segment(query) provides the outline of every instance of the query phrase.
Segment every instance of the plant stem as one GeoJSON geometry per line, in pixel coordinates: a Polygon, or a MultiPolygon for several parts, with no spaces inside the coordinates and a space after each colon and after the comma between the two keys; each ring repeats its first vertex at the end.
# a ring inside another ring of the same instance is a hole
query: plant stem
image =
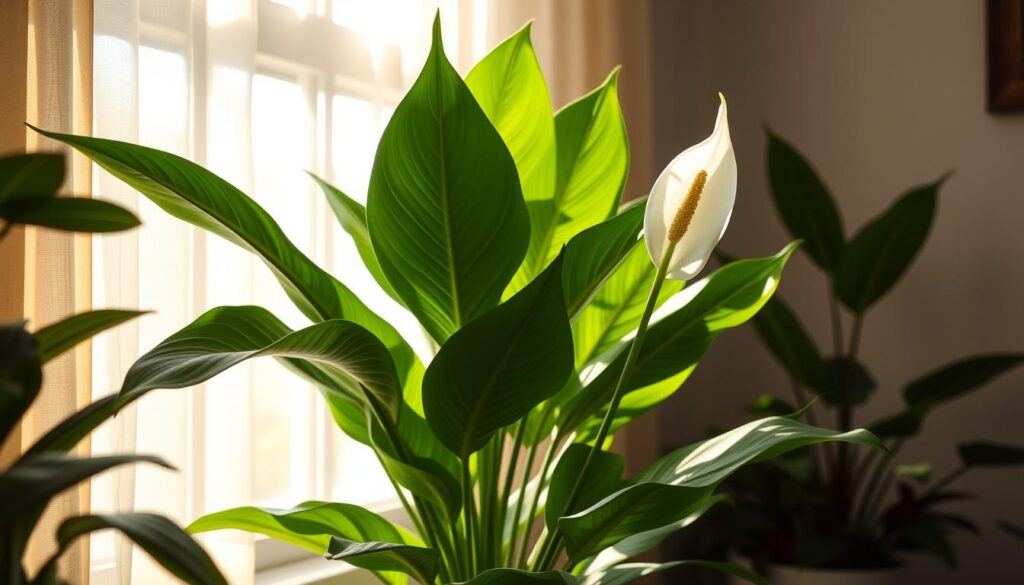
{"type": "Polygon", "coordinates": [[[935,494],[948,485],[960,477],[969,470],[969,466],[962,464],[935,482],[923,493],[921,497],[924,498],[935,494]]]}
{"type": "MultiPolygon", "coordinates": [[[[566,501],[564,510],[560,510],[559,517],[574,509],[587,478],[588,472],[596,456],[600,452],[609,433],[616,413],[631,377],[633,368],[638,358],[652,316],[677,242],[669,242],[664,252],[653,281],[646,305],[611,399],[610,403],[593,444],[566,501]]],[[[536,567],[542,570],[550,569],[561,545],[560,535],[557,526],[552,531],[552,537],[547,548],[538,558],[540,564],[536,567]]]]}
{"type": "Polygon", "coordinates": [[[830,311],[833,339],[833,350],[835,355],[839,356],[843,355],[843,340],[842,323],[837,299],[834,290],[833,281],[829,280],[829,299],[830,311]]]}
{"type": "MultiPolygon", "coordinates": [[[[501,504],[499,508],[499,520],[496,527],[500,532],[498,543],[502,543],[508,505],[513,486],[516,469],[525,434],[527,421],[531,413],[527,413],[519,422],[513,444],[510,460],[507,466],[504,485],[501,496],[501,504]]],[[[505,559],[505,566],[510,565],[514,555],[517,522],[522,508],[522,494],[517,502],[512,521],[512,528],[510,532],[509,547],[505,559]]],[[[532,462],[532,456],[525,461],[526,476],[528,479],[528,469],[532,462]]],[[[530,449],[530,453],[534,453],[534,449],[530,449]]],[[[499,557],[502,551],[499,547],[499,557]]]]}
{"type": "Polygon", "coordinates": [[[464,542],[469,573],[470,577],[476,574],[478,565],[477,558],[478,544],[476,540],[476,506],[473,493],[473,485],[469,465],[469,457],[462,461],[462,494],[464,521],[466,534],[464,542]]]}
{"type": "Polygon", "coordinates": [[[526,522],[524,534],[517,564],[518,567],[525,569],[528,561],[528,557],[529,543],[534,519],[536,515],[539,504],[540,496],[547,478],[557,450],[561,441],[560,433],[554,431],[542,465],[538,479],[538,483],[525,522],[526,522]]]}

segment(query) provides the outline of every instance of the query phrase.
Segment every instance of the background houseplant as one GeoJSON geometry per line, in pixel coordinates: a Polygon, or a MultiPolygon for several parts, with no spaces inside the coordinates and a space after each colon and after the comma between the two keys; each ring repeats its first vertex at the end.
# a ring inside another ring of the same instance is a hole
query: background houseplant
{"type": "MultiPolygon", "coordinates": [[[[78,149],[175,216],[213,232],[260,256],[313,325],[294,332],[260,307],[222,307],[211,310],[146,354],[130,369],[116,405],[122,406],[153,389],[190,387],[252,357],[272,356],[319,387],[342,431],[372,448],[397,488],[416,532],[394,525],[366,509],[341,503],[307,502],[288,510],[241,508],[210,514],[190,525],[193,532],[232,527],[258,532],[373,571],[384,581],[504,583],[559,582],[618,583],[686,561],[657,565],[624,562],[685,525],[715,501],[714,488],[740,465],[808,444],[831,440],[877,444],[870,432],[828,432],[785,417],[769,417],[668,455],[635,478],[622,479],[623,459],[605,450],[616,430],[664,400],[682,384],[719,332],[744,323],[771,297],[793,245],[772,257],[734,262],[686,289],[661,276],[700,270],[731,211],[712,201],[696,209],[714,209],[720,223],[691,214],[678,234],[675,204],[653,190],[668,249],[687,250],[680,237],[708,232],[704,250],[681,267],[659,239],[652,264],[638,237],[651,212],[644,201],[620,209],[619,201],[628,164],[628,148],[616,94],[617,73],[594,91],[554,114],[525,28],[493,50],[463,81],[446,60],[436,21],[433,46],[421,75],[393,115],[377,149],[366,209],[321,180],[334,210],[381,288],[410,310],[439,349],[427,368],[402,337],[339,282],[299,253],[268,214],[230,184],[180,157],[121,142],[43,132],[78,149]]],[[[707,195],[735,188],[706,167],[707,195]]],[[[716,136],[729,138],[723,115],[712,139],[679,156],[684,165],[716,136]]],[[[756,577],[726,564],[702,563],[711,567],[756,577]]]]}
{"type": "MultiPolygon", "coordinates": [[[[115,413],[116,395],[111,395],[88,405],[47,432],[6,469],[0,469],[0,581],[12,585],[45,585],[59,583],[57,560],[76,539],[99,530],[116,529],[147,551],[167,570],[189,583],[217,585],[227,583],[205,551],[171,520],[157,514],[135,513],[85,515],[66,518],[56,531],[57,550],[30,580],[23,559],[29,538],[50,500],[66,489],[114,467],[137,462],[146,462],[171,467],[159,458],[137,454],[85,457],[68,455],[80,441],[115,413]]],[[[27,154],[0,158],[0,218],[5,222],[0,231],[0,241],[18,223],[76,232],[113,232],[133,228],[140,223],[132,213],[104,200],[56,197],[56,193],[64,181],[65,158],[58,154],[27,154]]],[[[30,333],[24,323],[0,324],[0,444],[17,428],[19,421],[40,394],[43,366],[97,333],[137,317],[140,311],[97,310],[78,314],[30,333]]]]}
{"type": "MultiPolygon", "coordinates": [[[[888,452],[856,453],[844,448],[814,448],[742,471],[729,485],[739,505],[723,512],[728,529],[726,539],[763,567],[776,562],[816,568],[874,571],[901,564],[900,552],[929,552],[954,568],[957,561],[948,535],[957,530],[979,531],[968,518],[950,511],[948,505],[973,495],[957,490],[954,481],[975,467],[1024,465],[1024,451],[1016,446],[973,441],[958,446],[959,466],[936,474],[928,462],[899,462],[901,447],[919,432],[929,412],[982,386],[1024,362],[1024,353],[973,355],[910,380],[903,389],[903,409],[868,426],[891,447],[888,452]]],[[[817,395],[817,403],[805,413],[809,420],[850,428],[856,411],[868,401],[877,386],[867,366],[857,358],[860,335],[869,309],[897,283],[924,243],[933,219],[938,192],[946,178],[910,190],[847,241],[837,209],[824,183],[804,157],[782,139],[768,131],[768,172],[774,203],[789,232],[806,240],[805,252],[826,274],[834,338],[832,355],[823,355],[784,300],[774,296],[752,320],[760,339],[791,378],[792,396],[761,395],[750,409],[755,412],[791,412],[817,395]],[[840,310],[850,311],[853,328],[844,339],[840,310]]]]}

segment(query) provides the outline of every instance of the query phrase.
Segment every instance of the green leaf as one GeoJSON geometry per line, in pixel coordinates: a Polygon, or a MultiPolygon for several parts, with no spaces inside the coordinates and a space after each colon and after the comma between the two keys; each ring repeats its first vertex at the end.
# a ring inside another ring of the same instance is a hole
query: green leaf
{"type": "Polygon", "coordinates": [[[142,223],[133,213],[113,203],[98,199],[62,197],[42,199],[21,199],[7,202],[0,207],[0,217],[13,224],[27,224],[65,231],[107,233],[127,230],[138,226],[142,223]]]}
{"type": "Polygon", "coordinates": [[[592,300],[599,289],[619,271],[624,261],[632,251],[643,246],[639,246],[646,202],[644,198],[630,204],[619,214],[572,237],[566,245],[563,269],[563,287],[565,291],[567,312],[573,319],[587,307],[593,304],[592,300]]]}
{"type": "Polygon", "coordinates": [[[0,157],[0,202],[16,199],[53,197],[63,184],[65,176],[65,159],[63,154],[53,153],[29,153],[9,155],[0,157]]]}
{"type": "Polygon", "coordinates": [[[366,398],[370,403],[382,406],[390,416],[396,422],[402,398],[402,389],[394,364],[385,346],[368,331],[355,323],[339,320],[325,321],[291,333],[269,313],[256,307],[220,307],[209,311],[141,357],[128,371],[120,393],[121,404],[126,403],[153,389],[189,387],[204,381],[250,358],[265,356],[302,359],[322,363],[349,376],[367,391],[366,398]]]}
{"type": "Polygon", "coordinates": [[[312,262],[291,243],[271,216],[244,193],[211,172],[181,157],[154,149],[111,140],[46,132],[33,127],[39,133],[72,146],[135,189],[173,216],[211,232],[259,256],[269,267],[294,303],[312,320],[345,319],[363,326],[379,338],[392,352],[399,372],[406,372],[416,360],[415,354],[392,326],[371,311],[346,287],[312,262]]]}
{"type": "Polygon", "coordinates": [[[637,477],[637,483],[605,498],[587,510],[560,519],[559,524],[571,559],[581,560],[638,533],[656,529],[683,518],[707,504],[716,486],[745,464],[775,457],[796,448],[828,441],[838,441],[884,448],[878,439],[866,431],[857,430],[844,433],[813,427],[785,417],[771,417],[749,423],[711,439],[682,448],[663,457],[637,477]]]}
{"type": "Polygon", "coordinates": [[[990,354],[974,356],[949,364],[921,377],[907,385],[904,391],[904,398],[909,405],[930,408],[949,401],[979,388],[990,381],[1024,362],[1024,354],[1014,353],[1012,354],[990,354]]]}
{"type": "Polygon", "coordinates": [[[150,555],[157,562],[168,571],[186,583],[198,585],[227,585],[227,581],[207,553],[172,521],[160,515],[144,513],[123,513],[119,514],[93,515],[74,517],[64,521],[57,530],[58,551],[42,570],[43,574],[56,574],[57,558],[68,549],[75,539],[100,530],[113,529],[121,532],[150,555]]]}
{"type": "Polygon", "coordinates": [[[862,313],[891,289],[910,265],[923,245],[931,226],[935,211],[938,190],[946,180],[948,175],[933,183],[913,189],[904,195],[886,211],[864,226],[851,240],[835,275],[835,291],[842,302],[852,311],[862,313]]]}
{"type": "Polygon", "coordinates": [[[858,405],[867,401],[870,393],[876,388],[876,383],[872,375],[862,363],[856,360],[852,361],[843,355],[826,360],[823,365],[825,373],[824,383],[816,388],[825,402],[832,405],[847,404],[858,405]]]}
{"type": "Polygon", "coordinates": [[[757,396],[747,408],[747,412],[768,416],[787,416],[792,414],[798,410],[795,406],[766,392],[757,396]]]}
{"type": "Polygon", "coordinates": [[[545,506],[545,523],[549,531],[554,530],[559,517],[577,512],[588,507],[608,495],[623,487],[624,482],[620,479],[625,467],[625,460],[618,454],[602,451],[596,453],[587,473],[587,480],[582,486],[575,505],[570,511],[566,507],[570,494],[591,451],[591,445],[576,443],[569,446],[560,458],[551,476],[545,506]]]}
{"type": "Polygon", "coordinates": [[[1011,466],[1024,465],[1024,449],[1015,445],[999,444],[981,441],[962,443],[958,446],[958,453],[963,466],[1011,466]]]}
{"type": "Polygon", "coordinates": [[[521,285],[543,270],[569,239],[583,230],[612,216],[618,207],[629,166],[628,140],[617,94],[618,69],[615,69],[601,86],[561,109],[555,117],[556,158],[557,162],[555,188],[550,198],[528,201],[531,227],[530,242],[524,266],[514,285],[521,285]]]}
{"type": "MultiPolygon", "coordinates": [[[[615,345],[620,345],[623,338],[634,331],[638,325],[656,273],[656,268],[651,261],[644,245],[635,245],[615,272],[611,274],[573,322],[573,328],[577,369],[582,369],[615,345]]],[[[665,280],[656,303],[660,306],[685,286],[684,282],[676,280],[665,280]]]]}
{"type": "Polygon", "coordinates": [[[841,218],[829,191],[817,173],[804,157],[786,141],[766,129],[769,184],[778,213],[792,236],[805,241],[807,254],[820,266],[831,273],[836,270],[844,253],[845,242],[841,218]]]}
{"type": "Polygon", "coordinates": [[[281,509],[257,507],[240,507],[205,515],[196,520],[186,528],[187,532],[194,534],[218,530],[235,529],[260,534],[301,547],[315,554],[322,555],[327,551],[331,536],[340,536],[348,539],[362,541],[388,541],[416,545],[422,544],[420,540],[409,532],[394,525],[380,516],[361,507],[349,504],[308,501],[289,509],[281,509]]]}
{"type": "Polygon", "coordinates": [[[85,340],[99,333],[128,321],[148,312],[140,311],[106,309],[90,311],[71,316],[41,329],[34,334],[39,344],[41,362],[46,363],[85,340]]]}
{"type": "Polygon", "coordinates": [[[466,84],[481,108],[505,142],[518,170],[523,196],[527,202],[551,198],[555,183],[555,131],[553,111],[549,92],[532,45],[530,22],[497,46],[474,66],[466,78],[466,84]]]}
{"type": "Polygon", "coordinates": [[[339,189],[335,187],[313,173],[308,173],[322,189],[341,227],[352,237],[359,255],[365,266],[382,290],[398,302],[402,302],[384,275],[372,246],[366,219],[366,211],[364,206],[351,198],[339,189]]]}
{"type": "Polygon", "coordinates": [[[643,577],[681,566],[690,566],[703,568],[726,574],[732,575],[755,585],[768,585],[767,581],[755,573],[738,565],[724,562],[697,560],[682,560],[663,563],[632,563],[618,565],[599,573],[588,574],[581,583],[581,585],[625,585],[638,580],[643,577]]]}
{"type": "Polygon", "coordinates": [[[42,380],[42,375],[38,344],[36,338],[25,330],[23,322],[0,325],[0,443],[2,443],[38,395],[42,380]]]}
{"type": "Polygon", "coordinates": [[[436,550],[411,545],[383,542],[359,542],[332,536],[325,557],[330,560],[342,560],[361,568],[376,571],[395,571],[407,574],[415,578],[419,583],[426,584],[434,583],[439,567],[439,556],[436,550]]]}
{"type": "Polygon", "coordinates": [[[932,473],[932,467],[930,463],[925,462],[915,464],[899,465],[895,467],[894,472],[897,476],[910,478],[919,483],[924,484],[928,482],[932,473]]]}
{"type": "Polygon", "coordinates": [[[48,451],[68,452],[80,442],[83,438],[116,413],[117,394],[113,394],[97,400],[59,423],[34,443],[24,456],[29,457],[48,451]]]}
{"type": "Polygon", "coordinates": [[[872,424],[868,427],[871,432],[881,438],[886,439],[890,438],[903,439],[917,434],[920,430],[925,412],[925,410],[920,408],[911,408],[902,412],[885,418],[872,424]]]}
{"type": "Polygon", "coordinates": [[[464,458],[480,449],[498,429],[517,421],[540,403],[560,391],[572,372],[572,336],[565,309],[562,285],[562,255],[540,277],[509,300],[459,331],[444,344],[427,369],[423,383],[424,408],[427,421],[438,437],[452,452],[464,458]]]}
{"type": "Polygon", "coordinates": [[[456,331],[494,307],[525,254],[529,233],[529,221],[514,161],[501,138],[443,53],[439,19],[435,19],[432,47],[421,74],[396,109],[381,138],[370,179],[367,216],[371,240],[386,279],[433,338],[441,344],[456,331]]]}
{"type": "MultiPolygon", "coordinates": [[[[675,392],[696,366],[699,359],[720,331],[742,324],[755,314],[774,293],[786,262],[797,246],[794,242],[772,257],[738,261],[725,266],[675,295],[661,310],[669,312],[652,323],[638,357],[612,428],[617,428],[648,410],[675,392]]],[[[607,367],[593,378],[560,414],[563,429],[578,429],[589,419],[591,430],[595,429],[605,411],[604,406],[610,399],[626,358],[626,352],[620,351],[607,367]]]]}
{"type": "Polygon", "coordinates": [[[173,470],[171,466],[158,457],[142,455],[120,455],[83,458],[70,457],[59,453],[42,453],[30,458],[23,458],[15,465],[0,474],[0,518],[11,518],[38,513],[49,500],[62,491],[84,480],[113,467],[129,463],[144,462],[153,463],[173,470]]]}
{"type": "Polygon", "coordinates": [[[496,568],[484,571],[468,581],[450,584],[454,585],[576,585],[577,581],[575,577],[568,573],[559,571],[533,572],[508,568],[496,568]]]}
{"type": "Polygon", "coordinates": [[[805,386],[812,388],[820,388],[824,378],[825,369],[818,348],[788,305],[780,298],[776,296],[769,300],[753,318],[752,323],[762,341],[776,359],[794,379],[805,386]]]}

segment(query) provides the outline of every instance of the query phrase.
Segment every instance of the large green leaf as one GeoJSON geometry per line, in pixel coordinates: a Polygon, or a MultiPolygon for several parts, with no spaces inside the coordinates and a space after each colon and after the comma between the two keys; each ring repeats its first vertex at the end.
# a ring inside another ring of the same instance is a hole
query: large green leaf
{"type": "Polygon", "coordinates": [[[432,47],[422,72],[395,111],[381,138],[370,179],[367,218],[373,247],[387,280],[435,340],[442,343],[453,333],[498,304],[501,294],[522,260],[529,239],[529,221],[515,165],[503,141],[443,53],[439,19],[435,20],[432,47]]]}
{"type": "Polygon", "coordinates": [[[580,585],[626,585],[649,575],[655,574],[668,569],[687,566],[703,568],[734,576],[756,585],[768,585],[767,581],[751,571],[735,564],[716,561],[694,560],[681,560],[664,563],[632,563],[618,565],[601,572],[588,574],[582,581],[580,585]]]}
{"type": "MultiPolygon", "coordinates": [[[[622,339],[635,330],[638,325],[657,271],[650,259],[645,246],[641,245],[632,248],[620,266],[608,279],[579,314],[573,323],[573,329],[577,369],[582,369],[611,348],[621,343],[622,339]]],[[[677,280],[666,280],[663,284],[657,302],[659,307],[686,284],[677,280]]]]}
{"type": "Polygon", "coordinates": [[[835,277],[835,291],[842,302],[852,311],[861,313],[883,296],[893,287],[910,265],[923,245],[931,226],[935,211],[938,190],[947,179],[946,175],[936,182],[913,189],[904,195],[886,211],[864,226],[851,240],[838,267],[835,277]]]}
{"type": "Polygon", "coordinates": [[[999,444],[982,441],[974,441],[958,445],[958,453],[963,466],[1014,466],[1024,465],[1024,449],[1016,445],[999,444]]]}
{"type": "Polygon", "coordinates": [[[508,568],[497,568],[487,570],[467,581],[451,585],[576,585],[577,581],[575,577],[568,573],[559,571],[533,572],[508,568]]]}
{"type": "Polygon", "coordinates": [[[153,463],[168,468],[173,468],[158,457],[142,455],[120,455],[83,458],[70,457],[60,453],[42,453],[29,458],[22,458],[17,464],[6,470],[0,476],[0,519],[14,519],[20,516],[36,514],[50,499],[62,491],[84,480],[113,467],[129,463],[144,462],[153,463]]]}
{"type": "Polygon", "coordinates": [[[813,427],[786,417],[771,417],[749,423],[711,439],[682,448],[663,457],[637,477],[637,483],[623,489],[581,512],[558,520],[571,559],[582,560],[632,535],[660,528],[686,517],[707,504],[716,486],[744,464],[771,458],[800,447],[828,441],[838,441],[884,448],[875,436],[864,430],[857,430],[844,433],[813,427]]]}
{"type": "Polygon", "coordinates": [[[921,377],[907,385],[904,391],[904,398],[909,405],[930,408],[949,401],[977,389],[1002,374],[1024,363],[1024,354],[1014,353],[1012,354],[990,354],[974,356],[949,364],[921,377]]]}
{"type": "Polygon", "coordinates": [[[116,413],[117,394],[113,394],[99,399],[63,420],[51,429],[33,444],[24,456],[30,457],[42,452],[51,451],[68,452],[80,442],[83,438],[116,413]]]}
{"type": "Polygon", "coordinates": [[[566,244],[563,271],[563,286],[565,293],[567,310],[571,319],[576,318],[585,308],[594,303],[595,293],[616,273],[632,250],[644,247],[637,245],[642,241],[639,235],[642,229],[646,199],[634,202],[616,216],[577,234],[566,244]]]}
{"type": "Polygon", "coordinates": [[[153,389],[189,387],[204,381],[250,358],[265,356],[302,359],[322,363],[348,375],[367,391],[366,398],[373,404],[385,408],[392,422],[397,420],[402,398],[402,388],[394,364],[385,346],[366,329],[352,322],[337,320],[325,321],[297,331],[281,335],[283,325],[266,312],[254,307],[220,307],[209,311],[141,357],[127,372],[120,394],[121,403],[126,403],[153,389]]]}
{"type": "Polygon", "coordinates": [[[345,319],[361,325],[373,333],[392,351],[399,371],[403,371],[415,361],[415,355],[393,327],[371,311],[346,287],[303,255],[288,239],[273,218],[254,201],[226,181],[198,165],[176,155],[149,148],[111,140],[47,132],[34,128],[37,132],[74,147],[151,200],[171,215],[214,233],[259,256],[269,267],[296,305],[312,320],[345,319]]]}
{"type": "Polygon", "coordinates": [[[90,311],[71,316],[60,321],[47,326],[34,333],[39,345],[41,363],[45,363],[85,340],[101,332],[135,318],[147,312],[139,311],[106,309],[90,311]]]}
{"type": "MultiPolygon", "coordinates": [[[[641,348],[614,423],[616,428],[645,412],[671,395],[688,376],[717,334],[723,330],[741,325],[753,316],[774,293],[786,263],[796,246],[794,242],[772,257],[742,260],[727,265],[675,295],[661,310],[667,314],[656,317],[641,348]]],[[[605,413],[604,405],[610,400],[627,355],[621,350],[607,367],[593,378],[561,413],[562,428],[576,429],[589,420],[591,428],[596,426],[605,413]]]]}
{"type": "Polygon", "coordinates": [[[380,287],[390,296],[398,302],[402,302],[384,275],[372,246],[367,224],[365,207],[340,190],[313,173],[308,173],[322,189],[341,227],[352,237],[358,253],[365,266],[380,287]]]}
{"type": "Polygon", "coordinates": [[[227,581],[207,553],[172,521],[160,515],[145,513],[122,513],[118,514],[92,515],[74,517],[64,521],[57,531],[58,551],[41,570],[39,579],[56,574],[58,557],[67,550],[75,539],[100,530],[113,529],[121,532],[145,551],[165,569],[186,583],[197,585],[227,585],[227,581]]]}
{"type": "Polygon", "coordinates": [[[56,153],[29,153],[25,154],[16,154],[0,157],[0,202],[13,199],[36,198],[48,198],[54,196],[63,184],[66,172],[64,155],[56,153]]]}
{"type": "Polygon", "coordinates": [[[434,549],[389,542],[355,542],[351,540],[332,536],[325,557],[330,560],[342,560],[358,567],[374,571],[392,571],[404,573],[416,578],[419,583],[424,584],[433,583],[438,571],[440,562],[438,553],[434,549]]]}
{"type": "Polygon", "coordinates": [[[9,200],[0,205],[0,217],[12,224],[27,224],[65,231],[106,233],[127,230],[139,226],[141,222],[132,212],[113,203],[98,199],[66,197],[54,198],[34,198],[9,200]]]}
{"type": "Polygon", "coordinates": [[[479,105],[505,142],[515,162],[525,200],[530,201],[550,198],[555,186],[555,127],[550,95],[531,42],[532,21],[501,43],[475,65],[466,78],[466,84],[479,105]]]}
{"type": "Polygon", "coordinates": [[[570,511],[566,507],[571,491],[576,484],[581,470],[591,450],[591,445],[576,443],[571,445],[561,456],[551,476],[545,503],[545,522],[549,531],[554,529],[559,518],[585,509],[599,500],[623,487],[624,483],[621,478],[626,462],[620,455],[600,450],[591,462],[586,480],[582,485],[575,504],[570,511]]]}
{"type": "Polygon", "coordinates": [[[776,296],[767,302],[753,318],[752,323],[762,341],[776,359],[797,382],[810,388],[820,388],[824,379],[823,361],[815,343],[807,333],[797,317],[785,302],[776,296]]]}
{"type": "Polygon", "coordinates": [[[41,366],[37,339],[24,329],[24,322],[0,325],[0,443],[3,442],[38,395],[42,380],[41,366]]]}
{"type": "Polygon", "coordinates": [[[187,532],[193,534],[226,529],[236,529],[260,534],[301,547],[322,556],[327,550],[331,535],[359,541],[386,541],[417,545],[423,544],[420,540],[406,530],[396,526],[382,517],[361,507],[349,504],[308,501],[289,509],[281,509],[257,507],[239,507],[202,516],[187,527],[187,532]]]}
{"type": "Polygon", "coordinates": [[[768,176],[773,199],[780,216],[793,237],[805,241],[807,253],[819,266],[830,272],[836,270],[844,253],[845,242],[842,223],[834,202],[826,186],[813,168],[801,154],[787,142],[770,131],[766,131],[768,176]]]}
{"type": "Polygon", "coordinates": [[[556,159],[557,163],[555,189],[550,198],[528,201],[531,226],[530,245],[521,275],[514,284],[520,285],[541,272],[570,238],[583,230],[612,216],[617,209],[628,171],[629,161],[628,140],[617,94],[618,68],[601,86],[560,110],[555,117],[556,159]]]}
{"type": "Polygon", "coordinates": [[[424,407],[427,420],[437,436],[453,453],[466,457],[480,449],[496,431],[517,421],[540,403],[560,391],[572,372],[572,335],[565,309],[562,285],[562,255],[540,277],[510,299],[453,335],[442,347],[429,366],[424,378],[424,407]]]}

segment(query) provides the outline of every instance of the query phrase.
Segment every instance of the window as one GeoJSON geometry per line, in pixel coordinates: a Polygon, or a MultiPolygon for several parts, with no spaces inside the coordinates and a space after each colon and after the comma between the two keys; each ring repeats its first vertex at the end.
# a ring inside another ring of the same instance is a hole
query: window
{"type": "MultiPolygon", "coordinates": [[[[429,45],[429,23],[440,3],[448,54],[459,55],[459,46],[483,45],[459,29],[459,23],[481,19],[487,2],[464,0],[223,0],[196,4],[187,0],[139,0],[138,22],[126,22],[122,0],[96,0],[95,133],[175,152],[207,167],[248,193],[272,215],[293,242],[403,332],[418,352],[430,351],[413,317],[382,292],[362,265],[350,238],[341,230],[321,193],[304,171],[314,171],[364,203],[376,142],[408,84],[417,73],[429,45]]],[[[133,507],[161,511],[185,524],[204,513],[241,505],[289,507],[313,498],[369,505],[387,515],[397,513],[393,488],[371,451],[338,431],[316,390],[271,360],[258,360],[233,369],[192,390],[155,392],[97,432],[93,451],[134,451],[160,454],[179,468],[177,473],[149,466],[126,470],[97,479],[92,490],[93,510],[133,507]]],[[[142,353],[207,310],[220,305],[256,304],[267,308],[292,328],[307,323],[265,267],[246,251],[176,220],[104,173],[95,172],[95,193],[136,206],[145,226],[136,232],[97,240],[93,253],[95,306],[138,306],[156,311],[138,323],[98,338],[94,347],[93,387],[97,398],[115,390],[128,367],[142,353]]],[[[285,564],[309,556],[287,545],[257,537],[254,551],[247,537],[216,533],[205,541],[234,582],[251,581],[254,566],[264,582],[273,583],[285,564]]],[[[91,549],[93,583],[158,582],[163,575],[140,556],[134,556],[114,534],[97,537],[91,549]]]]}

